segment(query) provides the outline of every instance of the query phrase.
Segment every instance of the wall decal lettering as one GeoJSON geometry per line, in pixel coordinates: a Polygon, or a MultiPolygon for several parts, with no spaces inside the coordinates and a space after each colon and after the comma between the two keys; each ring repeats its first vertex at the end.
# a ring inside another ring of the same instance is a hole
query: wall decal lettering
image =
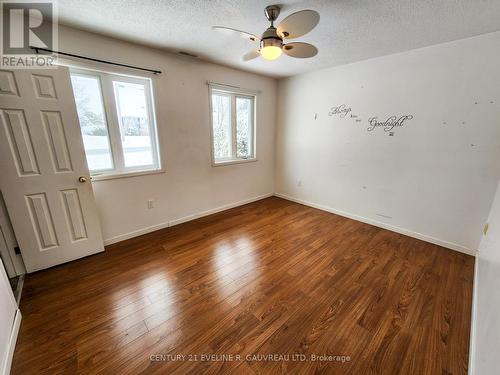
{"type": "MultiPolygon", "coordinates": [[[[389,136],[394,136],[394,130],[395,128],[404,126],[407,122],[413,119],[415,117],[412,115],[405,115],[399,116],[393,115],[388,118],[384,121],[379,119],[379,117],[375,116],[369,118],[368,121],[369,125],[367,129],[370,132],[374,130],[379,127],[389,134],[389,136]]],[[[338,116],[338,118],[344,119],[349,118],[353,121],[357,123],[361,123],[365,121],[356,114],[352,113],[352,108],[345,104],[337,106],[332,106],[328,114],[330,116],[338,116]]],[[[446,125],[446,122],[442,123],[446,125]]]]}
{"type": "Polygon", "coordinates": [[[345,118],[352,110],[351,108],[344,104],[341,105],[337,107],[332,107],[329,113],[327,114],[330,116],[339,115],[340,118],[345,118]]]}
{"type": "Polygon", "coordinates": [[[399,117],[397,116],[390,116],[387,120],[383,121],[379,121],[377,117],[372,117],[368,119],[370,126],[366,129],[369,131],[373,131],[375,128],[380,127],[384,129],[384,131],[388,132],[392,131],[396,127],[402,127],[408,121],[413,119],[413,115],[404,115],[399,117]]]}

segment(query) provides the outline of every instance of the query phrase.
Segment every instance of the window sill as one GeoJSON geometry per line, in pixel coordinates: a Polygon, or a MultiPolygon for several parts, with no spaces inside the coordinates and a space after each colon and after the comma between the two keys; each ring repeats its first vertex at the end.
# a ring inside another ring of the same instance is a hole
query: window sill
{"type": "Polygon", "coordinates": [[[166,173],[164,169],[156,169],[154,170],[137,171],[131,172],[125,172],[113,174],[104,174],[91,176],[91,181],[93,182],[107,180],[125,178],[142,176],[147,175],[166,173]]]}
{"type": "Polygon", "coordinates": [[[255,162],[259,160],[256,158],[250,158],[248,159],[235,159],[224,161],[213,162],[212,165],[214,167],[222,166],[227,165],[239,164],[246,163],[255,162]]]}

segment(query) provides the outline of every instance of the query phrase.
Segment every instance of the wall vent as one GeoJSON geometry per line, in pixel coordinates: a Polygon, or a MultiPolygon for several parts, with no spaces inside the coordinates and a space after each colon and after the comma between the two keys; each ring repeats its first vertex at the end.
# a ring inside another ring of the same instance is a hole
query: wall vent
{"type": "Polygon", "coordinates": [[[184,51],[179,51],[178,54],[185,56],[194,58],[198,58],[200,56],[184,51]]]}

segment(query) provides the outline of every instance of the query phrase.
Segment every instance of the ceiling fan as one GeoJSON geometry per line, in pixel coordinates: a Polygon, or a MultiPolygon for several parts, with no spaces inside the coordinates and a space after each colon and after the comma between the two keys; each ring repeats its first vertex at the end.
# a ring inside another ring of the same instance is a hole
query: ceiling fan
{"type": "Polygon", "coordinates": [[[298,42],[284,43],[289,39],[294,39],[302,36],[308,33],[318,24],[320,17],[317,11],[311,10],[304,10],[293,13],[284,19],[277,28],[273,26],[280,13],[280,6],[276,5],[272,5],[265,8],[265,15],[272,25],[263,33],[261,38],[253,34],[227,27],[219,26],[213,26],[214,30],[237,34],[251,41],[260,43],[260,48],[246,53],[243,57],[244,62],[260,56],[267,60],[274,60],[280,57],[283,52],[289,56],[297,58],[309,58],[315,56],[318,52],[317,48],[313,45],[308,43],[298,42]]]}

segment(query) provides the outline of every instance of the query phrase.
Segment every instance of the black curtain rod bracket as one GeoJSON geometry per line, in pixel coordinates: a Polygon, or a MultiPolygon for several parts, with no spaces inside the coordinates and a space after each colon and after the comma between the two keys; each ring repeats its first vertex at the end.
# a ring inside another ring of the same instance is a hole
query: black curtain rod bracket
{"type": "Polygon", "coordinates": [[[81,59],[88,60],[96,62],[101,63],[118,66],[134,69],[145,71],[155,74],[159,74],[163,73],[159,70],[150,69],[141,67],[113,62],[94,58],[73,54],[67,53],[39,47],[30,46],[31,49],[34,49],[37,54],[41,51],[54,53],[59,55],[68,56],[81,59]]]}

